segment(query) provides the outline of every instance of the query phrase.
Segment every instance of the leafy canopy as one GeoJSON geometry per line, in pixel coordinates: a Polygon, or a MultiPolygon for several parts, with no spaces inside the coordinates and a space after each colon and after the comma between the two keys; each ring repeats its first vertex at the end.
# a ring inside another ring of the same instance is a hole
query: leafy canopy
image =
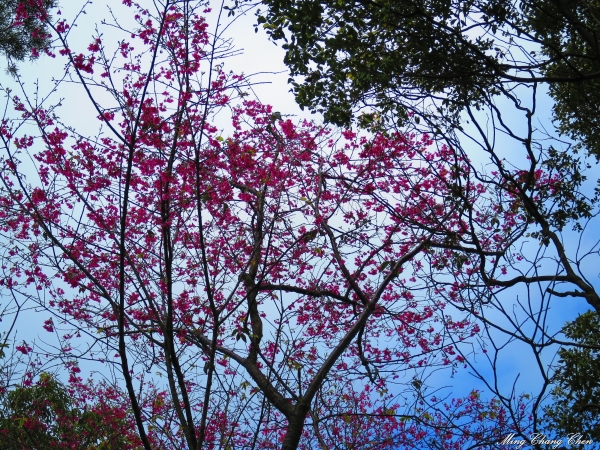
{"type": "Polygon", "coordinates": [[[600,317],[597,312],[591,311],[581,315],[574,321],[567,324],[564,330],[565,336],[581,346],[564,348],[559,351],[560,360],[553,381],[555,386],[552,391],[552,397],[553,403],[545,408],[545,419],[549,429],[564,435],[579,433],[595,442],[600,441],[600,368],[600,317]]]}
{"type": "Polygon", "coordinates": [[[81,450],[98,449],[113,450],[138,449],[139,445],[127,412],[119,403],[114,390],[95,385],[92,391],[88,385],[80,384],[65,386],[49,373],[42,373],[35,384],[23,385],[4,393],[0,413],[0,435],[3,450],[20,450],[24,448],[81,450]]]}
{"type": "Polygon", "coordinates": [[[538,59],[544,56],[549,63],[543,67],[543,73],[546,77],[563,81],[549,83],[549,91],[555,102],[553,110],[559,131],[567,135],[577,142],[575,149],[586,149],[591,154],[600,157],[600,107],[600,31],[600,2],[592,0],[572,2],[549,1],[526,3],[525,9],[529,26],[537,39],[543,40],[542,55],[535,55],[538,59]],[[573,78],[575,82],[564,82],[573,78]]]}
{"type": "Polygon", "coordinates": [[[37,58],[41,51],[47,50],[50,43],[50,34],[46,23],[50,19],[48,11],[56,6],[56,0],[1,0],[0,5],[0,52],[11,60],[21,61],[28,57],[37,58]]]}
{"type": "MultiPolygon", "coordinates": [[[[598,128],[598,79],[600,71],[598,4],[592,0],[573,2],[558,0],[533,1],[483,0],[460,1],[438,0],[340,0],[335,2],[320,0],[263,0],[268,11],[258,13],[258,25],[262,25],[273,40],[284,41],[285,61],[291,71],[291,82],[299,105],[323,112],[327,121],[338,124],[348,124],[362,108],[374,108],[402,124],[411,113],[424,117],[436,126],[458,126],[458,116],[466,106],[480,107],[492,95],[509,95],[513,83],[548,83],[556,104],[554,112],[560,131],[578,140],[591,154],[600,155],[598,128]]],[[[360,119],[367,122],[373,118],[368,112],[360,119]]]]}

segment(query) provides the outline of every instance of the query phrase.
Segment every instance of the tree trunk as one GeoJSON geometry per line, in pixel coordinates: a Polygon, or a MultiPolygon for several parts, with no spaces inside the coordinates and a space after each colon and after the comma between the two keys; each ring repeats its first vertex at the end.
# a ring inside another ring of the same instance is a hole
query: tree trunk
{"type": "Polygon", "coordinates": [[[307,414],[308,412],[308,408],[297,408],[293,416],[288,417],[288,426],[286,434],[282,445],[281,450],[296,450],[299,444],[307,414]]]}

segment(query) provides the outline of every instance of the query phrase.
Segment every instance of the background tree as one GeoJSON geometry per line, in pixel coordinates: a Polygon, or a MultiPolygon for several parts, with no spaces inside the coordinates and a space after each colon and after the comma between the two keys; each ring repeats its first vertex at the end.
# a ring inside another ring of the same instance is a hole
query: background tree
{"type": "Polygon", "coordinates": [[[543,66],[542,74],[550,80],[549,87],[550,94],[555,101],[554,110],[554,117],[558,124],[560,132],[567,135],[576,142],[575,149],[585,149],[598,158],[600,154],[600,138],[598,134],[599,99],[597,95],[599,86],[600,62],[600,44],[598,37],[600,26],[597,19],[600,13],[600,6],[594,1],[571,2],[555,1],[525,2],[523,6],[526,16],[524,21],[536,38],[544,42],[541,50],[549,63],[543,66]]]}
{"type": "Polygon", "coordinates": [[[486,101],[486,95],[500,95],[516,83],[525,84],[547,83],[556,105],[553,111],[562,131],[575,139],[592,154],[599,155],[595,120],[599,116],[596,83],[599,76],[598,7],[596,2],[589,0],[574,2],[559,0],[532,1],[486,0],[469,1],[406,0],[324,1],[265,0],[266,12],[258,12],[258,25],[262,25],[273,40],[285,42],[286,56],[285,61],[291,72],[291,80],[299,105],[324,113],[326,120],[339,124],[348,124],[358,111],[365,109],[367,114],[362,120],[372,120],[370,108],[374,108],[394,123],[406,123],[410,112],[434,122],[432,132],[438,127],[457,126],[466,105],[477,107],[486,101]]]}
{"type": "Polygon", "coordinates": [[[3,448],[8,450],[28,448],[51,449],[135,449],[140,448],[131,415],[124,407],[121,394],[114,389],[103,386],[83,383],[75,377],[68,386],[64,386],[50,374],[42,373],[35,383],[3,392],[0,413],[0,433],[3,448]]]}
{"type": "Polygon", "coordinates": [[[50,44],[50,33],[46,23],[50,20],[49,10],[56,7],[56,2],[52,0],[1,0],[0,5],[0,52],[8,58],[10,63],[9,68],[14,66],[11,61],[21,61],[28,57],[37,58],[42,51],[46,51],[50,44]]]}
{"type": "MultiPolygon", "coordinates": [[[[580,345],[576,347],[567,347],[560,350],[558,354],[560,358],[554,375],[552,395],[553,403],[545,408],[545,418],[548,422],[548,427],[559,434],[565,435],[580,433],[596,442],[600,440],[600,428],[598,422],[600,387],[598,376],[600,372],[600,359],[598,353],[600,348],[599,333],[600,321],[597,312],[587,312],[566,325],[564,332],[566,337],[580,345]]],[[[573,448],[585,448],[584,444],[573,448]]]]}

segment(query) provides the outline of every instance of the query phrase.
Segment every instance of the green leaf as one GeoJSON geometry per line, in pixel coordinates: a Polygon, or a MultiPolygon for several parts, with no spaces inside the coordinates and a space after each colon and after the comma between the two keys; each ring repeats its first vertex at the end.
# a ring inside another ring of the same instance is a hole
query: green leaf
{"type": "Polygon", "coordinates": [[[388,260],[386,260],[380,265],[379,269],[380,271],[384,271],[391,263],[392,265],[392,261],[388,260]]]}

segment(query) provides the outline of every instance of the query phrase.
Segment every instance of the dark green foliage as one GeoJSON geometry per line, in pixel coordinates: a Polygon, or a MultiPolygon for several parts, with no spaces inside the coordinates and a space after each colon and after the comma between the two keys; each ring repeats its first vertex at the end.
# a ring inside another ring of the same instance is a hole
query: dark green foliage
{"type": "MultiPolygon", "coordinates": [[[[286,63],[294,75],[306,76],[305,83],[293,84],[300,105],[323,111],[329,121],[345,125],[351,120],[353,108],[358,105],[373,105],[400,118],[405,118],[411,103],[418,102],[432,95],[447,100],[447,106],[477,102],[480,89],[490,87],[496,81],[498,69],[495,59],[486,55],[492,48],[492,41],[484,36],[466,40],[461,21],[473,2],[455,2],[435,0],[323,1],[266,0],[269,10],[266,15],[259,17],[258,22],[263,23],[273,39],[284,39],[288,31],[286,63]]],[[[496,13],[505,16],[510,12],[498,6],[496,13]]]]}
{"type": "Polygon", "coordinates": [[[600,135],[598,131],[600,124],[600,59],[600,2],[596,0],[583,0],[567,2],[546,0],[531,3],[526,10],[532,32],[546,43],[543,49],[543,53],[551,63],[544,68],[544,75],[557,79],[580,79],[573,83],[557,82],[550,83],[550,94],[555,99],[554,114],[560,131],[578,142],[577,148],[586,148],[590,153],[600,158],[600,135]]]}
{"type": "Polygon", "coordinates": [[[567,436],[572,433],[581,433],[584,438],[590,439],[600,443],[600,316],[596,312],[591,311],[581,315],[574,321],[567,324],[564,330],[565,335],[581,346],[571,348],[567,347],[559,351],[560,360],[553,381],[555,386],[552,392],[553,404],[545,408],[545,420],[549,429],[562,436],[567,436]]]}
{"type": "Polygon", "coordinates": [[[121,450],[138,448],[134,441],[131,431],[133,426],[122,413],[123,407],[109,404],[103,399],[93,404],[81,406],[68,389],[49,374],[42,374],[38,382],[30,386],[20,386],[5,393],[0,398],[0,448],[4,450],[41,449],[110,449],[121,450]]]}
{"type": "Polygon", "coordinates": [[[600,123],[600,58],[598,38],[600,34],[600,1],[526,0],[519,2],[510,0],[262,0],[269,10],[258,14],[258,24],[264,27],[273,40],[285,40],[286,62],[293,76],[305,77],[302,82],[291,80],[299,105],[322,112],[329,122],[348,125],[362,107],[374,107],[387,117],[402,123],[410,112],[444,126],[456,126],[458,116],[465,106],[478,106],[492,95],[502,93],[513,83],[549,83],[550,93],[556,101],[554,112],[560,131],[575,139],[592,154],[600,155],[600,139],[596,131],[600,123]]]}
{"type": "Polygon", "coordinates": [[[41,382],[35,386],[27,387],[18,387],[7,394],[4,400],[4,406],[0,419],[0,430],[3,448],[9,449],[34,448],[50,448],[57,439],[59,433],[57,419],[69,410],[70,401],[68,392],[53,378],[48,375],[42,375],[41,382]]]}
{"type": "Polygon", "coordinates": [[[598,188],[593,196],[587,196],[583,194],[581,188],[587,177],[583,174],[585,170],[591,168],[589,164],[584,165],[580,159],[567,152],[562,152],[550,147],[548,151],[547,159],[543,163],[550,177],[560,177],[561,181],[552,191],[544,192],[542,198],[547,201],[545,215],[550,225],[560,231],[570,222],[574,224],[573,229],[583,231],[581,221],[591,218],[594,212],[594,205],[598,204],[599,196],[598,188]]]}
{"type": "Polygon", "coordinates": [[[21,61],[28,57],[37,57],[39,53],[49,46],[49,34],[46,22],[49,18],[48,11],[57,5],[55,0],[0,0],[0,52],[12,60],[21,61]]]}

